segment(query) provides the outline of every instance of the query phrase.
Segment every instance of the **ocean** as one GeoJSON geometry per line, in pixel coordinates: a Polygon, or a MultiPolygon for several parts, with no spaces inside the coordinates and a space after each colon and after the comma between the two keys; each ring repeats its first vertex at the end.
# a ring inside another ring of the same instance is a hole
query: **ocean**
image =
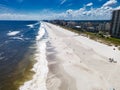
{"type": "MultiPolygon", "coordinates": [[[[37,69],[41,70],[40,68],[42,68],[46,65],[42,64],[38,69],[38,67],[36,68],[36,66],[41,65],[37,62],[43,62],[41,61],[37,61],[40,60],[42,57],[43,61],[46,57],[45,54],[45,50],[47,39],[46,40],[47,36],[45,29],[43,28],[45,27],[41,28],[42,26],[40,22],[38,21],[0,21],[0,90],[35,90],[33,86],[31,89],[31,83],[33,83],[34,79],[34,77],[36,77],[35,79],[37,79],[38,76],[40,76],[42,75],[38,75],[36,76],[35,75],[41,71],[39,71],[37,69]],[[26,83],[27,83],[27,87],[26,87],[26,83]],[[29,87],[29,89],[27,89],[28,87],[29,87]],[[29,85],[28,84],[29,82],[29,85]]],[[[47,71],[47,67],[46,69],[45,71],[47,71]]],[[[48,72],[44,73],[46,74],[48,72]]],[[[47,66],[47,61],[46,64],[47,66]]],[[[45,76],[44,74],[43,77],[45,76]]]]}

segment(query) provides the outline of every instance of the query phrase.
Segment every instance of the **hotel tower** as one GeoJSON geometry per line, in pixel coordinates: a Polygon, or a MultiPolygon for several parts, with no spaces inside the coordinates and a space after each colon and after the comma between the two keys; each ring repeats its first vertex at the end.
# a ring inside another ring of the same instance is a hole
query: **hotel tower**
{"type": "Polygon", "coordinates": [[[120,10],[117,10],[113,11],[113,12],[111,25],[111,29],[110,32],[111,36],[115,37],[120,38],[120,10]]]}

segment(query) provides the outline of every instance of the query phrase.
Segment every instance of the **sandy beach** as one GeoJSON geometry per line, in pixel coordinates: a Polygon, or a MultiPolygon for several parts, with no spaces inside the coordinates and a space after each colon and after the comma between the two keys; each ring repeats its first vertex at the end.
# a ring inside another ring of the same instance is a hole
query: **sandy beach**
{"type": "Polygon", "coordinates": [[[44,23],[45,27],[46,31],[47,30],[49,38],[48,39],[49,42],[47,44],[47,57],[49,70],[47,78],[47,89],[50,90],[115,90],[120,90],[120,72],[119,68],[120,68],[119,62],[120,56],[120,52],[116,47],[112,46],[108,46],[104,44],[97,42],[83,36],[81,36],[55,25],[47,23],[44,23]],[[115,61],[117,61],[117,63],[111,62],[109,62],[109,58],[114,58],[115,61]]]}

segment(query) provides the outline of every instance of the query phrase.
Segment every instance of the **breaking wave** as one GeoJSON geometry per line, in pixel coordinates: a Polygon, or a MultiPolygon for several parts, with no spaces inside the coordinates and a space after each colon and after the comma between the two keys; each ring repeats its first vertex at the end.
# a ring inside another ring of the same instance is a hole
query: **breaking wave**
{"type": "Polygon", "coordinates": [[[38,34],[36,37],[36,47],[37,47],[35,55],[35,59],[37,62],[33,67],[32,69],[35,73],[33,76],[32,80],[25,82],[24,85],[23,85],[18,89],[21,90],[47,90],[46,85],[46,80],[48,71],[48,67],[47,65],[48,63],[46,59],[46,46],[47,38],[42,38],[45,37],[46,31],[44,27],[44,25],[42,22],[41,25],[39,29],[38,34]]]}
{"type": "Polygon", "coordinates": [[[40,23],[35,23],[35,24],[31,24],[27,25],[28,27],[33,28],[34,28],[34,26],[40,23]]]}
{"type": "Polygon", "coordinates": [[[10,31],[6,34],[9,36],[14,36],[20,33],[20,31],[10,31]]]}

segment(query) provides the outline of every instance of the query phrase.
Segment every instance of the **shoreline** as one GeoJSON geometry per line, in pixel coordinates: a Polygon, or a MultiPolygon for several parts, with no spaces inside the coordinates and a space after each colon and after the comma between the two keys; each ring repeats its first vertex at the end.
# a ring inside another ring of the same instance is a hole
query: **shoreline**
{"type": "MultiPolygon", "coordinates": [[[[99,90],[97,89],[103,90],[107,90],[112,89],[114,88],[118,90],[120,89],[120,84],[119,86],[120,79],[119,77],[120,71],[117,70],[120,68],[119,61],[117,63],[113,63],[109,62],[109,54],[112,55],[113,48],[112,48],[108,51],[107,51],[109,48],[109,46],[104,47],[104,44],[98,44],[99,42],[94,41],[87,39],[84,38],[86,37],[80,36],[74,33],[64,29],[60,27],[49,23],[45,23],[46,30],[48,31],[49,36],[49,40],[56,52],[52,54],[54,54],[55,58],[47,58],[53,60],[55,59],[57,62],[61,62],[60,63],[53,62],[53,64],[57,65],[52,68],[57,68],[58,71],[63,72],[61,76],[58,78],[60,81],[58,82],[62,82],[60,79],[65,76],[64,75],[66,76],[65,79],[68,75],[69,79],[67,80],[65,80],[68,86],[64,87],[62,84],[52,88],[52,86],[51,86],[52,90],[61,90],[59,87],[63,87],[63,90],[66,90],[66,88],[70,90],[79,90],[99,90]],[[106,53],[104,56],[102,52],[106,53]],[[71,86],[74,82],[75,85],[71,86]],[[97,46],[101,46],[102,47],[98,47],[97,49],[97,46]],[[58,64],[59,64],[59,68],[58,68],[58,64]],[[93,46],[93,47],[90,46],[94,45],[93,46]],[[107,54],[109,52],[108,56],[107,54]],[[71,81],[68,80],[72,79],[71,80],[71,81]],[[113,78],[116,77],[118,78],[113,78]],[[94,42],[96,43],[93,43],[94,42]],[[96,44],[96,47],[95,46],[96,44]],[[99,51],[100,50],[102,51],[99,51]],[[56,88],[58,89],[55,89],[56,88]]],[[[120,52],[115,50],[118,53],[113,53],[119,57],[117,57],[115,56],[118,61],[119,59],[120,52]]],[[[53,77],[53,78],[50,80],[55,79],[53,83],[51,83],[51,85],[55,83],[56,82],[57,84],[58,80],[53,77]]],[[[53,76],[60,73],[55,72],[54,74],[50,69],[50,72],[53,76]]],[[[49,73],[48,76],[49,78],[49,73]]],[[[51,89],[47,89],[50,90],[51,90],[51,89]]]]}
{"type": "Polygon", "coordinates": [[[34,74],[31,79],[32,80],[29,80],[25,82],[24,83],[24,84],[19,87],[19,90],[39,90],[37,89],[42,90],[47,90],[46,87],[46,82],[45,82],[47,77],[48,69],[47,65],[48,63],[46,59],[46,48],[47,38],[46,33],[47,35],[45,28],[44,29],[44,25],[42,22],[41,25],[39,29],[38,34],[36,37],[36,48],[35,55],[34,53],[36,63],[34,64],[32,70],[34,73],[34,74]]]}
{"type": "MultiPolygon", "coordinates": [[[[38,40],[37,44],[37,48],[35,56],[36,61],[37,61],[34,65],[33,69],[32,69],[35,73],[32,79],[24,83],[19,89],[22,90],[38,90],[36,89],[43,90],[107,90],[115,88],[115,89],[119,90],[120,88],[120,79],[119,75],[120,73],[119,69],[120,67],[119,60],[117,63],[113,63],[109,62],[109,55],[107,55],[108,52],[109,52],[110,56],[113,50],[113,46],[111,49],[109,47],[111,46],[103,46],[105,45],[82,36],[80,36],[74,33],[57,26],[49,23],[44,22],[42,26],[39,28],[41,28],[39,34],[36,38],[36,40],[38,40]],[[45,33],[48,33],[48,37],[46,39],[45,33]],[[104,50],[108,50],[109,49],[111,50],[110,51],[106,51],[104,50]],[[106,54],[104,54],[101,52],[106,52],[106,54]],[[100,46],[102,47],[97,47],[100,46]]],[[[117,60],[119,59],[119,51],[115,50],[116,51],[115,56],[117,60]],[[116,57],[117,54],[118,57],[116,57]]]]}

